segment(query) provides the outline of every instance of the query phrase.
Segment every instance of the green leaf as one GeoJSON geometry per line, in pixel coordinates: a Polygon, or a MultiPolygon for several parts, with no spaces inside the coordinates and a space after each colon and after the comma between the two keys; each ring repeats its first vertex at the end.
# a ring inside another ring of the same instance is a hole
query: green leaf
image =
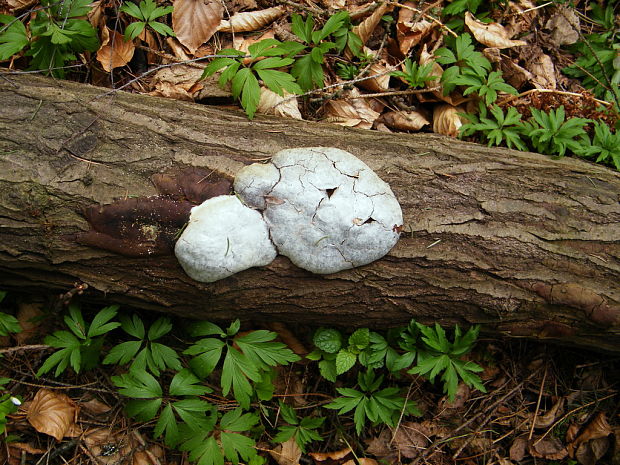
{"type": "Polygon", "coordinates": [[[212,431],[215,425],[217,418],[217,407],[205,401],[195,398],[189,398],[173,402],[172,406],[174,410],[190,429],[195,432],[203,433],[212,431]]]}
{"type": "Polygon", "coordinates": [[[154,30],[158,33],[164,36],[176,37],[174,32],[168,25],[158,22],[149,22],[148,25],[154,30]]]}
{"type": "Polygon", "coordinates": [[[200,355],[190,361],[190,368],[201,378],[206,378],[215,368],[221,357],[222,351],[226,344],[222,341],[214,338],[206,338],[198,341],[193,345],[183,352],[184,354],[193,355],[200,355]]]}
{"type": "MultiPolygon", "coordinates": [[[[193,337],[201,337],[213,335],[217,335],[224,338],[225,334],[224,331],[218,326],[210,322],[206,321],[202,321],[192,325],[190,329],[190,335],[193,337]]],[[[207,68],[213,63],[218,60],[230,60],[229,64],[237,60],[230,58],[220,58],[213,61],[207,68]]],[[[221,67],[215,70],[221,69],[221,67]]],[[[212,73],[208,74],[211,75],[212,73]]]]}
{"type": "Polygon", "coordinates": [[[0,311],[0,336],[7,336],[11,333],[18,333],[22,331],[21,327],[18,320],[13,316],[0,311]]]}
{"type": "Polygon", "coordinates": [[[236,432],[244,432],[249,431],[252,427],[258,423],[259,419],[257,414],[253,412],[244,414],[242,408],[236,408],[236,409],[229,411],[223,415],[220,421],[220,427],[224,430],[236,432]]]}
{"type": "Polygon", "coordinates": [[[205,386],[200,384],[200,380],[192,373],[188,369],[183,369],[174,376],[170,384],[169,391],[170,394],[176,396],[199,396],[211,391],[211,389],[205,386]]]}
{"type": "Polygon", "coordinates": [[[302,94],[303,92],[299,85],[295,81],[293,76],[284,72],[273,70],[259,70],[258,74],[268,88],[279,95],[283,95],[285,90],[286,91],[293,94],[302,94]]]}
{"type": "Polygon", "coordinates": [[[131,417],[139,420],[145,422],[152,420],[157,414],[163,401],[160,397],[155,399],[141,400],[130,400],[126,402],[125,409],[126,413],[131,417]]]}
{"type": "Polygon", "coordinates": [[[142,342],[140,341],[128,341],[117,345],[111,349],[104,359],[102,363],[105,364],[114,364],[123,365],[129,363],[135,356],[138,352],[141,346],[142,342]]]}
{"type": "Polygon", "coordinates": [[[323,360],[319,362],[319,370],[322,377],[329,381],[335,383],[336,381],[337,373],[336,368],[335,359],[333,360],[323,360]]]}
{"type": "Polygon", "coordinates": [[[120,388],[118,392],[121,394],[131,398],[143,399],[158,398],[162,396],[162,389],[159,383],[152,375],[145,371],[135,371],[130,373],[126,373],[119,376],[112,376],[111,379],[114,384],[120,388]]]}
{"type": "MultiPolygon", "coordinates": [[[[260,100],[260,86],[255,75],[250,73],[245,80],[243,84],[243,88],[241,98],[241,104],[245,111],[249,119],[253,119],[260,100]]],[[[236,75],[233,79],[233,88],[235,81],[236,75]]]]}
{"type": "Polygon", "coordinates": [[[293,14],[291,18],[292,23],[291,26],[291,31],[298,37],[303,41],[309,45],[312,41],[312,33],[314,25],[312,14],[308,15],[305,21],[303,19],[300,14],[293,14]]]}
{"type": "Polygon", "coordinates": [[[158,370],[164,370],[167,368],[177,371],[182,368],[179,356],[175,350],[163,344],[155,342],[151,342],[149,345],[151,356],[153,363],[150,367],[156,375],[158,370]]]}
{"type": "Polygon", "coordinates": [[[121,323],[121,328],[128,334],[138,339],[144,339],[145,335],[145,328],[143,323],[141,319],[134,313],[130,319],[127,315],[120,315],[119,319],[121,323]]]}
{"type": "Polygon", "coordinates": [[[220,439],[225,457],[234,464],[239,463],[239,455],[243,460],[248,461],[252,456],[256,454],[256,450],[255,448],[256,444],[254,440],[248,437],[235,433],[221,432],[220,439]]]}
{"type": "Polygon", "coordinates": [[[221,379],[222,394],[226,397],[232,388],[235,398],[243,408],[248,408],[250,403],[250,397],[252,393],[252,388],[248,380],[248,378],[254,381],[260,381],[260,375],[256,367],[242,354],[235,349],[229,346],[224,361],[221,379]]]}
{"type": "Polygon", "coordinates": [[[178,427],[174,413],[170,404],[167,404],[161,412],[153,431],[153,436],[158,439],[165,431],[165,444],[170,447],[174,446],[178,443],[179,435],[178,427]]]}
{"type": "Polygon", "coordinates": [[[342,345],[342,336],[340,332],[334,329],[330,328],[321,328],[314,333],[313,341],[314,345],[325,352],[330,353],[336,353],[341,349],[342,345]]]}
{"type": "Polygon", "coordinates": [[[141,21],[137,21],[130,24],[125,28],[125,32],[124,34],[125,40],[132,40],[141,34],[145,27],[146,23],[141,21]]]}
{"type": "Polygon", "coordinates": [[[22,22],[16,19],[15,17],[6,15],[0,15],[0,23],[7,26],[0,28],[0,55],[0,61],[4,61],[7,60],[17,53],[21,51],[29,42],[26,29],[22,22]]]}
{"type": "Polygon", "coordinates": [[[355,364],[357,357],[354,353],[352,353],[347,349],[341,349],[338,353],[336,357],[336,374],[339,375],[344,373],[352,368],[355,364]]]}
{"type": "Polygon", "coordinates": [[[182,444],[179,449],[183,451],[189,451],[189,457],[190,461],[195,461],[199,465],[224,465],[224,456],[222,451],[212,435],[207,438],[203,435],[196,434],[182,444]]]}
{"type": "Polygon", "coordinates": [[[305,55],[296,60],[291,70],[291,74],[296,78],[297,82],[303,91],[308,91],[315,87],[322,87],[323,85],[324,76],[322,66],[314,61],[310,55],[305,55]]]}
{"type": "Polygon", "coordinates": [[[265,369],[272,366],[289,364],[287,363],[297,361],[301,359],[282,343],[278,342],[270,342],[277,337],[276,333],[264,330],[253,331],[235,339],[235,342],[247,358],[259,369],[265,369]]]}
{"type": "Polygon", "coordinates": [[[115,317],[118,311],[119,307],[118,305],[112,305],[104,308],[96,314],[88,330],[87,337],[90,338],[102,335],[120,326],[122,324],[118,322],[108,322],[115,317]]]}
{"type": "Polygon", "coordinates": [[[365,348],[369,345],[370,341],[370,330],[367,328],[360,328],[350,335],[348,340],[349,346],[353,346],[359,350],[361,350],[365,348]]]}
{"type": "Polygon", "coordinates": [[[125,1],[118,11],[120,11],[140,20],[145,21],[148,19],[144,17],[140,8],[136,4],[129,0],[130,1],[125,1]]]}

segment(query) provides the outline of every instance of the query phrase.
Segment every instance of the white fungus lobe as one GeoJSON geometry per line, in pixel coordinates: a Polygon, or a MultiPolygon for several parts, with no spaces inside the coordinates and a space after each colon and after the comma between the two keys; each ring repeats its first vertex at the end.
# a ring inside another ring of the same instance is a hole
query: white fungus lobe
{"type": "Polygon", "coordinates": [[[265,266],[272,262],[277,253],[269,237],[267,226],[260,212],[243,205],[235,195],[213,197],[200,205],[192,208],[188,225],[175,245],[175,254],[186,273],[194,280],[204,282],[213,282],[254,266],[265,266]]]}
{"type": "Polygon", "coordinates": [[[403,223],[402,211],[388,184],[383,181],[363,162],[348,152],[336,148],[314,147],[289,149],[278,152],[267,165],[254,164],[244,168],[237,174],[234,185],[235,191],[247,205],[263,211],[263,216],[268,226],[271,238],[279,253],[286,256],[296,265],[317,274],[328,274],[370,263],[384,256],[398,241],[400,227],[403,223]]]}

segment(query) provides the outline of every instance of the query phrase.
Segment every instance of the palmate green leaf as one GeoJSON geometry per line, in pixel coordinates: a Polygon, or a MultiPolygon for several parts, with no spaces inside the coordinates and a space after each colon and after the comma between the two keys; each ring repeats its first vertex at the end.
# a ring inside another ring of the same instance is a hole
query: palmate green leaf
{"type": "Polygon", "coordinates": [[[252,74],[252,71],[248,68],[241,68],[235,75],[232,79],[231,84],[231,93],[235,99],[239,99],[244,88],[245,83],[252,74]]]}
{"type": "Polygon", "coordinates": [[[177,371],[182,368],[179,356],[175,350],[163,344],[155,342],[150,342],[148,346],[150,350],[150,359],[147,359],[147,362],[152,361],[149,367],[155,374],[159,374],[160,369],[162,371],[168,368],[177,371]]]}
{"type": "Polygon", "coordinates": [[[312,44],[312,34],[314,26],[314,20],[312,14],[308,14],[305,22],[301,15],[297,14],[293,14],[291,18],[292,23],[291,26],[291,31],[304,42],[307,44],[312,44]]]}
{"type": "Polygon", "coordinates": [[[281,42],[275,39],[263,39],[249,46],[248,49],[249,54],[253,57],[256,58],[263,56],[279,56],[281,53],[277,47],[281,46],[283,44],[281,42]]]}
{"type": "Polygon", "coordinates": [[[120,388],[118,392],[123,395],[132,398],[142,399],[159,398],[162,396],[162,389],[159,383],[152,375],[145,371],[135,371],[130,373],[126,373],[119,376],[112,376],[111,379],[114,384],[120,388]]]}
{"type": "Polygon", "coordinates": [[[200,384],[200,380],[190,371],[186,369],[183,369],[174,376],[169,387],[169,394],[176,396],[199,396],[212,391],[211,389],[206,386],[200,384]]]}
{"type": "Polygon", "coordinates": [[[38,377],[48,372],[55,366],[56,366],[55,376],[58,377],[68,366],[72,350],[74,350],[66,348],[60,350],[56,352],[46,359],[42,366],[39,369],[36,374],[37,378],[38,377]]]}
{"type": "Polygon", "coordinates": [[[198,341],[183,352],[184,354],[193,355],[199,355],[192,359],[189,364],[191,369],[201,378],[206,378],[216,367],[221,357],[223,349],[226,344],[221,340],[213,338],[206,338],[198,341]]]}
{"type": "MultiPolygon", "coordinates": [[[[219,326],[207,321],[203,321],[196,323],[192,324],[189,332],[192,337],[202,337],[206,336],[217,335],[221,337],[225,337],[225,333],[219,326]]],[[[226,60],[233,60],[235,59],[227,58],[226,60]]]]}
{"type": "Polygon", "coordinates": [[[93,319],[90,325],[87,333],[87,337],[90,338],[102,335],[120,326],[121,322],[110,322],[111,319],[115,317],[118,311],[119,307],[118,305],[115,305],[106,307],[99,311],[93,319]]]}
{"type": "MultiPolygon", "coordinates": [[[[278,428],[278,432],[273,438],[270,442],[277,443],[283,443],[287,441],[294,436],[296,436],[298,432],[298,427],[290,425],[283,425],[278,428]]],[[[302,452],[305,452],[301,445],[302,452]]]]}
{"type": "Polygon", "coordinates": [[[143,14],[139,6],[134,3],[130,0],[124,2],[122,6],[120,7],[119,11],[127,14],[133,17],[142,21],[147,21],[143,14]]]}
{"type": "Polygon", "coordinates": [[[160,413],[153,431],[153,437],[158,438],[165,433],[164,443],[169,447],[173,447],[178,443],[179,437],[179,430],[175,416],[171,405],[167,404],[160,413]]]}
{"type": "Polygon", "coordinates": [[[351,388],[337,388],[337,392],[341,395],[341,397],[336,398],[328,404],[324,405],[324,408],[336,410],[339,410],[339,414],[347,413],[357,407],[364,398],[364,393],[351,388]]]}
{"type": "Polygon", "coordinates": [[[315,87],[323,87],[324,75],[322,66],[314,61],[310,55],[308,54],[296,60],[291,70],[291,74],[295,77],[299,85],[304,92],[310,90],[315,87]]]}
{"type": "Polygon", "coordinates": [[[147,23],[140,21],[136,21],[128,25],[125,30],[124,36],[126,41],[132,40],[139,36],[143,31],[147,23]]]}
{"type": "Polygon", "coordinates": [[[192,431],[197,431],[203,433],[212,431],[217,420],[217,408],[213,405],[205,401],[195,398],[189,398],[173,402],[172,406],[175,412],[192,431]]]}
{"type": "Polygon", "coordinates": [[[597,157],[595,162],[600,162],[613,163],[616,169],[620,171],[620,132],[612,133],[611,129],[604,122],[598,121],[594,121],[594,136],[591,142],[588,137],[584,142],[579,155],[587,157],[597,157]]]}
{"type": "Polygon", "coordinates": [[[144,325],[141,319],[134,313],[131,318],[126,315],[121,315],[119,318],[121,325],[121,329],[130,335],[138,339],[144,339],[146,333],[144,325]]]}
{"type": "Polygon", "coordinates": [[[273,332],[265,330],[256,330],[235,339],[235,342],[242,352],[255,367],[262,370],[278,365],[283,365],[300,360],[300,358],[282,343],[278,342],[272,342],[278,335],[273,332]]]}
{"type": "Polygon", "coordinates": [[[221,379],[221,384],[223,395],[226,396],[232,390],[235,398],[243,408],[248,408],[250,404],[250,398],[253,391],[248,378],[254,381],[260,381],[260,375],[256,367],[242,354],[235,349],[229,346],[224,361],[221,379]]]}
{"type": "Polygon", "coordinates": [[[317,44],[336,31],[344,26],[345,22],[349,19],[349,13],[346,11],[340,11],[330,16],[330,17],[324,25],[322,29],[313,33],[313,37],[312,38],[314,43],[317,44]]]}
{"type": "Polygon", "coordinates": [[[293,408],[280,400],[279,402],[280,414],[283,420],[292,425],[296,425],[299,423],[299,419],[293,408]]]}
{"type": "Polygon", "coordinates": [[[0,61],[4,61],[7,60],[17,53],[21,51],[29,42],[26,29],[23,23],[12,16],[4,15],[0,15],[0,24],[5,25],[0,28],[0,61]]]}
{"type": "Polygon", "coordinates": [[[260,70],[256,72],[260,78],[268,88],[279,95],[284,95],[284,91],[294,94],[299,94],[303,93],[302,89],[295,81],[293,76],[285,72],[274,70],[260,70]]]}
{"type": "Polygon", "coordinates": [[[236,465],[239,461],[239,456],[245,461],[251,460],[249,459],[257,453],[255,448],[256,444],[254,440],[246,436],[236,433],[221,432],[220,439],[225,457],[236,465]]]}
{"type": "Polygon", "coordinates": [[[167,25],[163,23],[159,22],[152,21],[147,24],[151,27],[151,28],[161,35],[166,36],[175,37],[175,34],[173,30],[167,25]]]}
{"type": "Polygon", "coordinates": [[[113,364],[124,365],[130,362],[136,355],[140,349],[142,342],[140,341],[127,341],[117,345],[110,350],[102,362],[104,364],[113,364]]]}
{"type": "Polygon", "coordinates": [[[220,426],[222,430],[237,432],[244,432],[248,431],[258,423],[259,419],[258,414],[255,412],[243,413],[242,409],[239,407],[228,412],[223,415],[220,421],[220,426]]]}
{"type": "Polygon", "coordinates": [[[216,440],[213,436],[206,437],[205,435],[195,434],[182,444],[179,448],[182,451],[188,451],[190,461],[194,462],[198,465],[224,465],[224,456],[222,451],[216,440]]]}
{"type": "MultiPolygon", "coordinates": [[[[257,79],[254,74],[250,73],[244,83],[241,98],[241,104],[250,120],[253,118],[260,101],[260,86],[257,79]]],[[[233,84],[235,79],[233,77],[233,84]]]]}
{"type": "Polygon", "coordinates": [[[154,398],[156,399],[132,400],[127,401],[125,408],[126,413],[131,417],[144,422],[154,419],[161,406],[162,402],[162,398],[154,398]]]}
{"type": "Polygon", "coordinates": [[[21,327],[18,320],[13,316],[0,311],[0,336],[7,336],[11,333],[18,333],[22,331],[21,327]]]}
{"type": "Polygon", "coordinates": [[[158,7],[153,10],[148,17],[149,24],[153,27],[153,24],[163,24],[161,23],[153,23],[154,20],[161,17],[173,12],[174,7],[172,6],[166,6],[164,7],[158,7]]]}
{"type": "Polygon", "coordinates": [[[69,315],[64,315],[64,322],[68,327],[78,338],[82,339],[86,339],[87,327],[80,309],[77,304],[69,304],[69,315]]]}

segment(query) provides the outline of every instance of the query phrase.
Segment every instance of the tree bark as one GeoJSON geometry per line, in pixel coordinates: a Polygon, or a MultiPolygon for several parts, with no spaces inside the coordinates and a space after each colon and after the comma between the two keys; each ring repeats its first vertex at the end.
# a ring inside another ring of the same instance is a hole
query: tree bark
{"type": "Polygon", "coordinates": [[[274,320],[312,324],[383,327],[400,325],[413,318],[426,323],[482,323],[485,330],[517,337],[554,338],[567,343],[620,352],[620,175],[610,169],[573,159],[554,160],[541,155],[480,146],[430,134],[388,134],[315,123],[263,117],[250,121],[240,112],[121,92],[105,95],[108,90],[38,77],[5,75],[0,78],[0,285],[3,289],[68,291],[78,282],[87,284],[86,298],[105,298],[123,304],[197,318],[274,320]],[[196,283],[185,275],[173,255],[161,255],[189,209],[187,184],[198,185],[197,172],[210,180],[232,179],[243,165],[267,158],[282,149],[298,146],[335,146],[357,155],[390,184],[402,206],[405,222],[401,240],[386,257],[367,266],[326,276],[311,275],[280,256],[268,267],[252,269],[211,284],[196,283]],[[160,198],[152,180],[178,182],[160,198]],[[165,236],[150,238],[145,247],[145,230],[165,236]],[[158,213],[149,215],[150,201],[158,203],[158,213]],[[123,234],[130,222],[133,233],[123,234]],[[111,210],[98,208],[113,203],[111,210]]]}

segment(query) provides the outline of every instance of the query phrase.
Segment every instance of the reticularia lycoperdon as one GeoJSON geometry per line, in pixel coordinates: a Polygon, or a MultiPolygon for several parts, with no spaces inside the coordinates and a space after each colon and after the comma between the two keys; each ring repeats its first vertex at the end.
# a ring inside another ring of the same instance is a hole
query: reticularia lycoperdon
{"type": "Polygon", "coordinates": [[[232,202],[219,200],[235,196],[223,196],[210,199],[192,210],[188,226],[177,242],[174,253],[189,276],[200,281],[211,282],[250,267],[267,265],[275,256],[275,251],[289,258],[295,265],[317,274],[327,274],[367,264],[384,256],[396,244],[403,221],[401,208],[388,184],[379,178],[367,165],[350,153],[336,148],[312,147],[288,149],[278,152],[268,164],[253,164],[242,169],[235,178],[234,187],[236,193],[246,205],[242,207],[259,216],[264,226],[249,227],[239,213],[223,214],[232,202]],[[236,267],[231,263],[240,256],[236,267]],[[268,227],[267,242],[264,233],[268,227]],[[216,229],[211,223],[218,223],[216,229]]]}

